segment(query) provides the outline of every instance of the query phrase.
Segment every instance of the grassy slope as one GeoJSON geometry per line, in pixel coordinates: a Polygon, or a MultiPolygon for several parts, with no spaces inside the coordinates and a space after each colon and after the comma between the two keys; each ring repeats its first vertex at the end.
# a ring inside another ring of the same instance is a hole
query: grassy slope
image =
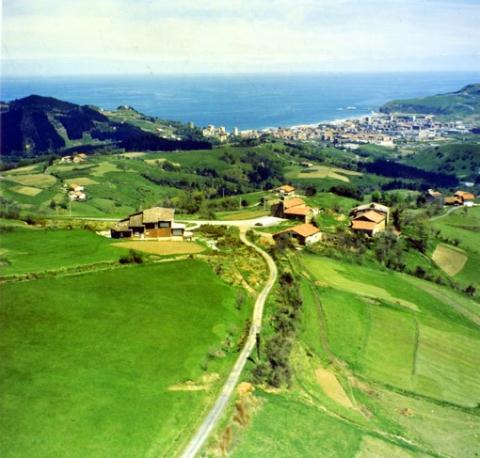
{"type": "Polygon", "coordinates": [[[474,252],[479,250],[480,242],[480,207],[467,208],[459,208],[445,216],[432,221],[434,228],[440,230],[443,236],[451,240],[456,239],[460,241],[460,247],[474,252]]]}
{"type": "Polygon", "coordinates": [[[304,265],[299,271],[310,275],[302,279],[303,321],[297,346],[291,356],[296,375],[291,390],[274,394],[260,394],[263,405],[254,416],[250,426],[240,435],[234,456],[254,456],[267,453],[271,456],[333,456],[350,457],[379,456],[430,456],[434,454],[462,457],[474,457],[480,440],[474,432],[480,428],[480,418],[476,407],[480,400],[480,393],[477,381],[480,361],[480,332],[478,326],[460,311],[462,307],[474,317],[480,318],[480,309],[477,303],[440,286],[401,274],[377,270],[311,255],[303,255],[304,265]],[[354,404],[354,408],[349,409],[333,400],[323,391],[315,378],[315,369],[322,366],[333,372],[354,404]]]}
{"type": "Polygon", "coordinates": [[[433,114],[450,118],[457,118],[468,117],[477,118],[480,104],[479,89],[480,85],[476,84],[466,87],[456,92],[409,99],[391,101],[381,107],[381,111],[388,113],[396,112],[409,113],[433,114]]]}
{"type": "MultiPolygon", "coordinates": [[[[241,328],[240,313],[235,309],[233,291],[218,279],[207,265],[197,260],[137,267],[107,272],[3,285],[1,314],[2,380],[0,399],[2,414],[0,448],[2,456],[144,456],[149,453],[171,455],[187,437],[212,394],[201,391],[167,391],[170,385],[198,379],[203,373],[200,366],[211,348],[219,348],[229,327],[236,325],[241,328]]],[[[224,373],[231,361],[231,356],[211,362],[208,371],[224,373]]]]}
{"type": "Polygon", "coordinates": [[[402,162],[426,170],[450,174],[454,174],[461,178],[470,178],[474,179],[477,174],[480,167],[480,144],[476,143],[460,143],[458,144],[450,144],[431,147],[421,150],[413,154],[407,155],[402,162]]]}
{"type": "Polygon", "coordinates": [[[480,278],[479,274],[480,268],[480,207],[473,208],[460,208],[445,216],[432,221],[433,227],[439,231],[443,237],[452,241],[456,239],[460,241],[459,247],[461,248],[468,259],[463,267],[453,278],[465,285],[475,285],[480,288],[480,278]]]}
{"type": "Polygon", "coordinates": [[[35,168],[21,168],[6,172],[6,179],[0,181],[0,195],[19,204],[22,210],[33,213],[53,216],[71,214],[69,209],[52,210],[49,206],[52,199],[58,203],[66,202],[66,193],[63,187],[65,183],[84,182],[87,198],[86,202],[72,202],[71,207],[72,216],[121,217],[138,209],[156,205],[165,198],[177,196],[183,193],[174,184],[181,182],[198,182],[203,188],[216,187],[215,179],[197,174],[197,169],[211,169],[237,179],[246,187],[251,187],[246,176],[252,166],[240,160],[247,152],[256,152],[278,159],[279,155],[272,151],[282,149],[281,145],[267,144],[249,148],[221,146],[210,151],[166,152],[148,153],[131,158],[120,155],[100,155],[90,156],[85,164],[62,164],[56,163],[46,169],[45,174],[40,164],[35,168]],[[14,191],[21,185],[18,181],[22,181],[22,185],[37,186],[41,191],[34,197],[14,191]],[[146,173],[153,173],[159,178],[170,180],[170,184],[158,185],[145,177],[146,173]],[[179,166],[178,170],[164,171],[161,166],[165,159],[179,166]],[[227,162],[221,158],[227,151],[236,163],[227,162]]]}
{"type": "Polygon", "coordinates": [[[111,241],[92,232],[84,230],[42,230],[27,228],[18,228],[14,230],[2,233],[1,238],[2,265],[0,269],[0,275],[23,274],[29,272],[41,272],[47,270],[91,264],[99,262],[117,260],[125,253],[112,245],[111,241]]]}

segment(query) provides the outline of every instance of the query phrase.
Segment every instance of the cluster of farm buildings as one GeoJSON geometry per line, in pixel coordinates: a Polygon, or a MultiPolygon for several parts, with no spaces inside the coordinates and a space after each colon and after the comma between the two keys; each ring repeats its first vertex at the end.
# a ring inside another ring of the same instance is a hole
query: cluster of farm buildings
{"type": "MultiPolygon", "coordinates": [[[[160,239],[177,240],[191,239],[193,234],[185,229],[185,225],[174,221],[175,210],[171,208],[155,207],[134,213],[116,223],[111,229],[111,238],[120,238],[160,239]]],[[[274,240],[286,236],[296,239],[302,245],[308,245],[322,240],[322,233],[314,222],[314,218],[318,214],[319,210],[310,206],[300,197],[295,194],[296,188],[287,184],[273,190],[276,196],[271,208],[271,215],[282,219],[298,221],[298,225],[281,230],[273,235],[274,240]]],[[[354,232],[373,236],[387,229],[390,211],[388,206],[373,202],[355,207],[350,212],[350,229],[354,232]]],[[[475,198],[473,194],[459,190],[452,196],[444,197],[439,193],[430,189],[427,193],[431,200],[439,199],[447,205],[470,205],[475,198]]]]}
{"type": "Polygon", "coordinates": [[[470,206],[474,205],[475,194],[461,190],[456,191],[453,195],[445,196],[441,193],[432,189],[428,189],[426,193],[425,197],[428,202],[436,201],[445,205],[470,206]]]}

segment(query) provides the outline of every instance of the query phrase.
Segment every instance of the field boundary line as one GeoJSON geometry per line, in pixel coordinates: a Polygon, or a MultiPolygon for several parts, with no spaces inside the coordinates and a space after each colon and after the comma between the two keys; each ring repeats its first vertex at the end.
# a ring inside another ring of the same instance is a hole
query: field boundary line
{"type": "Polygon", "coordinates": [[[412,372],[412,376],[416,375],[417,365],[417,358],[419,346],[420,334],[420,329],[418,321],[414,315],[413,314],[413,318],[415,323],[415,339],[414,344],[415,342],[413,356],[412,372]]]}

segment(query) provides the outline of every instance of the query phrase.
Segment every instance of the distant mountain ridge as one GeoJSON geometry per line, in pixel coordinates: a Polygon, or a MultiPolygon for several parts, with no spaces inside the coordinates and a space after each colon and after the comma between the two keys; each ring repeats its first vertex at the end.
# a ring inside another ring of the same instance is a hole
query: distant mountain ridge
{"type": "MultiPolygon", "coordinates": [[[[19,158],[36,156],[48,153],[60,153],[64,150],[85,146],[89,151],[94,147],[111,146],[116,148],[135,149],[137,145],[141,145],[144,149],[157,150],[196,149],[211,149],[211,144],[203,141],[193,140],[185,135],[180,139],[169,139],[125,121],[119,122],[111,119],[96,107],[88,105],[79,105],[50,97],[45,97],[37,95],[30,96],[7,103],[2,103],[0,116],[1,134],[1,153],[6,156],[19,158]]],[[[139,113],[131,111],[140,117],[144,116],[139,113]]],[[[130,110],[125,107],[121,110],[130,110]]]]}
{"type": "Polygon", "coordinates": [[[399,100],[394,100],[385,104],[380,108],[380,112],[385,113],[401,113],[433,115],[453,119],[463,119],[480,120],[480,83],[474,83],[466,86],[458,91],[430,96],[399,100]]]}

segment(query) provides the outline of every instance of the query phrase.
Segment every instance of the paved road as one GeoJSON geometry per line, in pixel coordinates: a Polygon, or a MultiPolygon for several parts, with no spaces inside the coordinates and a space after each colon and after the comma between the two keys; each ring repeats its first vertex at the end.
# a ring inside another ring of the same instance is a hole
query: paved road
{"type": "Polygon", "coordinates": [[[430,221],[434,221],[442,218],[447,216],[454,211],[460,208],[465,208],[462,206],[454,206],[450,208],[446,212],[440,215],[435,216],[430,218],[430,221]]]}
{"type": "Polygon", "coordinates": [[[266,260],[269,270],[269,276],[265,286],[258,296],[255,303],[251,327],[249,333],[248,338],[216,401],[203,422],[181,455],[182,458],[194,458],[205,443],[209,435],[218,423],[227,404],[232,395],[247,360],[256,344],[257,335],[261,330],[263,311],[265,302],[274,284],[277,277],[277,268],[275,263],[271,257],[264,251],[257,247],[246,239],[245,231],[241,231],[240,236],[243,243],[254,248],[266,260]]]}

